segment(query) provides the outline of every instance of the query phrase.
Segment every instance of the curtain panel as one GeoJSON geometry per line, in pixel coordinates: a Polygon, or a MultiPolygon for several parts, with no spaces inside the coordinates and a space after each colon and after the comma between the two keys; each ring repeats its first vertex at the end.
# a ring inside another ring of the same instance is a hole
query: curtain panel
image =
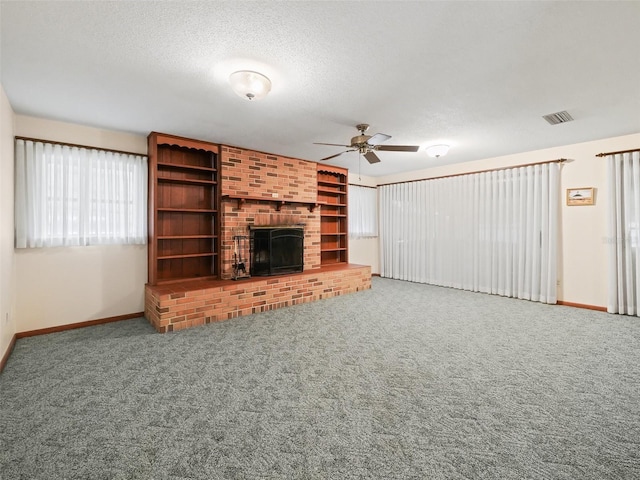
{"type": "Polygon", "coordinates": [[[357,238],[378,237],[378,227],[377,188],[372,188],[353,185],[349,185],[348,190],[349,214],[348,218],[349,222],[349,236],[353,238],[357,238]]]}
{"type": "Polygon", "coordinates": [[[640,244],[640,151],[608,155],[605,159],[607,166],[608,206],[608,256],[609,260],[608,281],[608,312],[639,316],[640,286],[640,256],[638,251],[640,244]]]}
{"type": "Polygon", "coordinates": [[[114,244],[145,244],[147,240],[147,158],[142,156],[18,139],[15,146],[16,172],[15,206],[16,248],[114,244]]]}
{"type": "Polygon", "coordinates": [[[380,186],[381,276],[555,304],[557,302],[557,257],[560,165],[556,162],[431,180],[380,186]]]}

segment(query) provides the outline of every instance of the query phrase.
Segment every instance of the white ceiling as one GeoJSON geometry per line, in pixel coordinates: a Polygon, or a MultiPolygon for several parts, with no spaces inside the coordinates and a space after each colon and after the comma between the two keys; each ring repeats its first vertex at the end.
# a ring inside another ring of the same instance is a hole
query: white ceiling
{"type": "MultiPolygon", "coordinates": [[[[640,132],[640,2],[465,2],[461,1],[383,2],[274,2],[87,1],[11,2],[1,1],[1,81],[15,112],[145,135],[158,131],[316,161],[342,150],[338,147],[316,146],[312,142],[349,143],[357,123],[371,123],[370,133],[383,132],[393,137],[387,144],[451,144],[450,154],[435,161],[423,153],[378,152],[383,162],[372,166],[363,160],[361,174],[377,176],[640,132]],[[245,101],[230,91],[228,74],[239,69],[258,70],[271,78],[274,87],[267,98],[258,102],[245,101]],[[551,127],[541,116],[563,110],[569,111],[576,121],[551,127]]],[[[348,153],[327,163],[358,169],[357,153],[348,153]]]]}

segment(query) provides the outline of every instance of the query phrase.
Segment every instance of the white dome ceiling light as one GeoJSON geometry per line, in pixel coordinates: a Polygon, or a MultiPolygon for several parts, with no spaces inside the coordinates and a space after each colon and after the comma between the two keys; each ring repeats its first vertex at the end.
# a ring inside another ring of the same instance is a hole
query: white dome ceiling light
{"type": "Polygon", "coordinates": [[[426,148],[426,152],[429,157],[436,158],[443,156],[447,154],[450,147],[451,146],[443,144],[439,144],[437,145],[433,145],[426,148]]]}
{"type": "Polygon", "coordinates": [[[259,100],[265,97],[271,91],[271,81],[264,75],[258,72],[246,70],[241,70],[235,72],[230,75],[229,80],[232,88],[239,96],[249,100],[259,100]]]}

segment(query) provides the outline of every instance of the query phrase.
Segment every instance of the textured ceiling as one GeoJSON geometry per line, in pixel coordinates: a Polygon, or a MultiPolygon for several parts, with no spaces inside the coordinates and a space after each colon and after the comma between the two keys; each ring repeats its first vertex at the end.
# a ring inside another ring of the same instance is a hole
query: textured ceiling
{"type": "MultiPolygon", "coordinates": [[[[640,132],[640,2],[311,2],[181,2],[175,1],[1,2],[1,82],[16,113],[49,118],[146,135],[153,130],[312,160],[339,153],[340,147],[316,146],[313,142],[348,143],[358,123],[371,123],[370,133],[382,132],[393,136],[386,144],[451,144],[450,154],[435,161],[423,153],[379,152],[382,162],[372,166],[363,160],[361,174],[376,176],[640,132]],[[228,74],[239,69],[259,70],[273,80],[270,96],[259,102],[247,102],[230,91],[228,74]],[[567,109],[576,121],[551,127],[541,116],[567,109]]],[[[358,170],[357,153],[348,153],[328,163],[358,170]]]]}

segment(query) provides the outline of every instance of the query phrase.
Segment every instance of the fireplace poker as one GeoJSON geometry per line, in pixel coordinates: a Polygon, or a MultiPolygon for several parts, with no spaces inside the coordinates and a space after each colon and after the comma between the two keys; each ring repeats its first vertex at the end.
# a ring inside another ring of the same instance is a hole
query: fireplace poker
{"type": "Polygon", "coordinates": [[[244,238],[243,236],[239,236],[238,238],[237,236],[238,246],[238,251],[239,251],[238,255],[239,261],[238,266],[238,270],[244,272],[242,273],[246,275],[246,269],[245,264],[242,257],[242,251],[244,247],[244,238]]]}
{"type": "Polygon", "coordinates": [[[234,262],[233,266],[234,270],[234,279],[240,278],[240,272],[242,272],[243,276],[247,276],[246,267],[242,257],[242,247],[244,246],[242,241],[244,237],[237,235],[233,237],[234,243],[234,262]]]}

